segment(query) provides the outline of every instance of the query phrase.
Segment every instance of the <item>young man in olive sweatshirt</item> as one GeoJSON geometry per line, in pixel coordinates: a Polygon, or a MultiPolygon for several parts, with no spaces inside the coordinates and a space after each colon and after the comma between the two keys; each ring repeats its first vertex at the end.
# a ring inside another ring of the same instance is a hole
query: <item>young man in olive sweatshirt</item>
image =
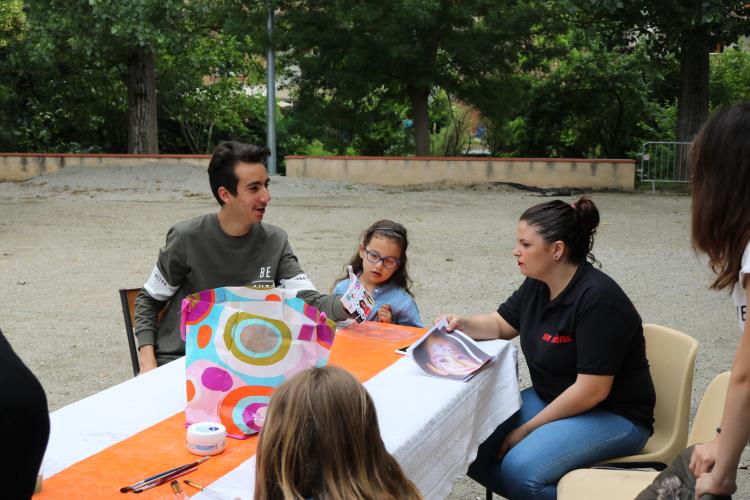
{"type": "Polygon", "coordinates": [[[167,233],[165,245],[160,250],[156,265],[135,302],[135,334],[138,341],[141,373],[184,355],[184,345],[179,330],[181,301],[187,295],[208,289],[229,286],[279,287],[297,291],[297,296],[335,320],[349,318],[337,296],[320,294],[301,268],[283,229],[261,222],[271,197],[268,190],[269,178],[264,164],[270,152],[268,148],[234,142],[222,142],[215,150],[209,164],[208,172],[211,189],[220,206],[219,211],[176,224],[167,233]],[[167,306],[160,321],[157,316],[167,306]]]}

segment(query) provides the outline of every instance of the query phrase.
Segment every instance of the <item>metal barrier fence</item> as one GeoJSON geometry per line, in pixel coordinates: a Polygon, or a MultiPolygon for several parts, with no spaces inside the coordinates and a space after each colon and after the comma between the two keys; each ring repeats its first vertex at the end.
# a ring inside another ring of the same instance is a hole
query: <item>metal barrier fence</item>
{"type": "Polygon", "coordinates": [[[689,171],[689,153],[691,142],[667,142],[648,142],[644,143],[640,157],[640,182],[652,182],[652,191],[655,191],[656,183],[689,183],[691,175],[689,171]]]}

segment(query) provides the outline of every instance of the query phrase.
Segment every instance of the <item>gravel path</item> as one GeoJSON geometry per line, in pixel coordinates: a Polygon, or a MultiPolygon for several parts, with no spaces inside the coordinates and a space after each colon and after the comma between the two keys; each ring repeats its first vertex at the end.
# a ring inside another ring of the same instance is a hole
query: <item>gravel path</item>
{"type": "MultiPolygon", "coordinates": [[[[17,352],[38,376],[47,391],[51,411],[118,383],[132,376],[117,288],[141,286],[152,268],[169,225],[216,209],[203,168],[168,165],[157,167],[72,168],[21,183],[0,183],[0,326],[17,352]]],[[[265,221],[284,227],[305,271],[321,290],[329,290],[353,251],[361,232],[373,221],[387,217],[405,224],[410,234],[410,271],[423,320],[427,321],[444,312],[470,313],[491,311],[520,284],[522,278],[511,255],[516,221],[524,209],[543,200],[539,195],[502,186],[451,187],[435,186],[405,191],[314,180],[277,177],[271,183],[272,202],[265,221]]],[[[687,196],[599,193],[593,196],[603,215],[594,250],[605,271],[618,281],[637,306],[645,322],[660,323],[688,333],[700,341],[693,393],[693,408],[712,376],[730,366],[739,333],[730,296],[706,289],[711,277],[704,259],[695,257],[689,242],[690,200],[687,196]]],[[[458,481],[450,499],[484,498],[483,490],[469,480],[458,481]]],[[[747,469],[742,470],[737,498],[750,498],[747,469]]],[[[522,385],[528,385],[528,375],[522,366],[522,385]]]]}

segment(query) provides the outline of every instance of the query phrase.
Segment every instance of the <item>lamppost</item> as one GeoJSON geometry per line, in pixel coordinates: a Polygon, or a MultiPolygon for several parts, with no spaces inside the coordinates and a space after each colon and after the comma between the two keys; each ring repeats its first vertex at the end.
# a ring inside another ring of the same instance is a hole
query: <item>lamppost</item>
{"type": "Polygon", "coordinates": [[[275,69],[275,56],[273,42],[273,19],[274,15],[273,6],[273,1],[269,0],[268,5],[267,28],[268,41],[267,50],[267,80],[266,84],[267,88],[267,146],[271,152],[267,162],[267,166],[269,175],[277,175],[276,128],[275,69]]]}

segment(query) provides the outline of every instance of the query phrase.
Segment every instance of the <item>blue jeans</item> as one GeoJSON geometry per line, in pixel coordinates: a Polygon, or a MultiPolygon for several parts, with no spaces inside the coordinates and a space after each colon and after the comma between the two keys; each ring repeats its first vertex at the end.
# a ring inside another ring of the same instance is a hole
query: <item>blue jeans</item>
{"type": "Polygon", "coordinates": [[[547,406],[531,387],[521,392],[523,402],[520,410],[499,426],[479,448],[477,457],[468,470],[469,477],[495,492],[509,499],[556,499],[556,484],[562,476],[571,470],[592,465],[603,460],[637,453],[642,449],[649,437],[649,432],[645,427],[633,423],[627,418],[602,410],[593,410],[571,417],[551,422],[537,428],[515,446],[498,463],[496,455],[503,440],[509,432],[530,420],[547,406]]]}

